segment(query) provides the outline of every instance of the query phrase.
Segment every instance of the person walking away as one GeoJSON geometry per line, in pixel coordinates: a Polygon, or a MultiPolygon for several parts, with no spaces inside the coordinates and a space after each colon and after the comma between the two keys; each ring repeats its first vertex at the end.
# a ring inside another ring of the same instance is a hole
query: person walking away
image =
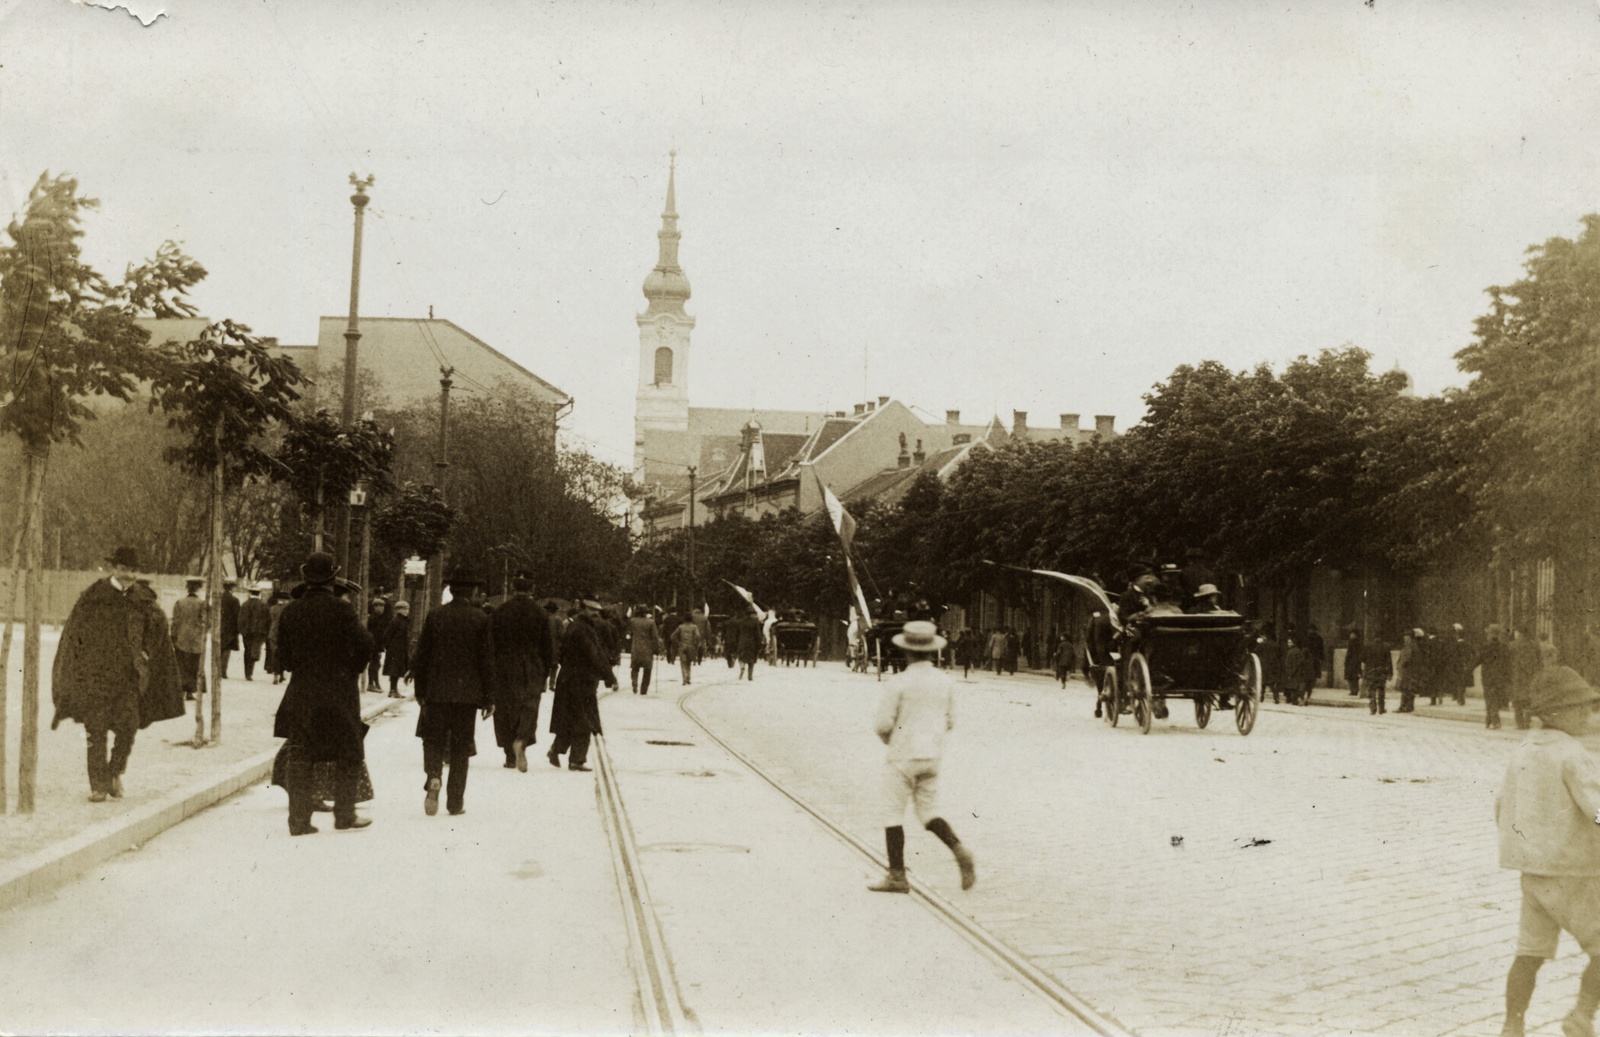
{"type": "Polygon", "coordinates": [[[401,698],[397,685],[403,679],[410,680],[410,646],[411,622],[409,601],[400,598],[394,604],[390,621],[385,628],[385,642],[383,646],[382,676],[387,677],[389,682],[388,698],[401,698]]]}
{"type": "Polygon", "coordinates": [[[205,580],[198,578],[190,578],[185,581],[187,594],[174,603],[171,630],[171,636],[176,662],[179,684],[186,700],[193,700],[200,686],[201,666],[209,624],[207,605],[199,596],[199,590],[205,580]]]}
{"type": "Polygon", "coordinates": [[[1015,675],[1017,671],[1021,652],[1021,643],[1018,633],[1013,629],[1007,627],[1005,637],[1004,664],[1008,675],[1015,675]]]}
{"type": "Polygon", "coordinates": [[[288,595],[275,591],[269,604],[269,628],[266,645],[266,668],[273,676],[273,684],[281,683],[283,671],[277,660],[277,636],[278,622],[283,610],[291,599],[288,595]]]}
{"type": "Polygon", "coordinates": [[[568,770],[591,771],[586,762],[592,736],[603,733],[598,707],[597,688],[601,682],[614,691],[619,685],[601,634],[601,604],[591,599],[580,599],[580,611],[566,629],[561,647],[561,666],[549,725],[555,740],[546,758],[552,766],[559,767],[561,755],[568,755],[568,770]]]}
{"type": "Polygon", "coordinates": [[[690,618],[699,630],[700,636],[694,661],[696,665],[702,663],[707,652],[711,651],[713,642],[713,635],[710,618],[702,607],[693,607],[690,612],[690,618]]]}
{"type": "Polygon", "coordinates": [[[1501,867],[1520,872],[1522,894],[1516,954],[1507,976],[1502,1037],[1523,1037],[1526,1014],[1542,963],[1556,956],[1561,930],[1571,933],[1590,960],[1580,978],[1577,1002],[1561,1023],[1566,1037],[1594,1037],[1593,1017],[1600,1000],[1600,833],[1600,768],[1578,740],[1588,730],[1592,708],[1600,696],[1577,672],[1563,665],[1539,671],[1527,692],[1527,709],[1542,720],[1542,728],[1529,733],[1512,755],[1495,803],[1501,867]]]}
{"type": "Polygon", "coordinates": [[[686,686],[691,684],[691,668],[693,663],[699,656],[701,648],[701,632],[699,626],[689,617],[684,617],[669,637],[669,650],[676,653],[681,674],[681,685],[686,686]]]}
{"type": "Polygon", "coordinates": [[[241,601],[234,595],[233,590],[237,585],[237,580],[226,578],[220,602],[221,616],[220,620],[219,639],[221,643],[221,677],[227,680],[232,653],[240,649],[240,619],[241,601]]]}
{"type": "MultiPolygon", "coordinates": [[[[677,650],[672,641],[671,636],[676,630],[681,620],[677,612],[669,612],[663,614],[657,624],[658,630],[665,632],[664,647],[663,654],[669,667],[677,662],[677,650]]],[[[654,610],[651,617],[654,618],[654,610]]]]}
{"type": "Polygon", "coordinates": [[[1484,691],[1486,718],[1486,728],[1499,729],[1502,725],[1500,714],[1510,701],[1513,674],[1510,650],[1503,638],[1503,628],[1497,624],[1492,624],[1486,628],[1485,642],[1480,654],[1481,675],[1484,691]]]}
{"type": "Polygon", "coordinates": [[[1420,630],[1414,629],[1404,632],[1394,668],[1394,681],[1401,694],[1401,702],[1397,713],[1414,713],[1415,698],[1421,679],[1423,666],[1419,653],[1420,630]]]}
{"type": "Polygon", "coordinates": [[[424,812],[429,816],[436,815],[444,769],[448,761],[447,809],[451,815],[463,814],[470,758],[476,754],[475,727],[480,709],[484,719],[493,714],[494,661],[490,618],[474,600],[484,584],[469,567],[460,566],[446,580],[453,600],[427,613],[418,641],[412,667],[416,698],[421,708],[415,735],[423,741],[425,781],[424,812]]]}
{"type": "Polygon", "coordinates": [[[184,715],[184,705],[168,625],[152,590],[136,581],[137,553],[123,546],[107,559],[108,575],[92,583],[77,599],[62,629],[52,670],[53,732],[63,720],[76,720],[84,726],[90,802],[120,799],[124,793],[122,781],[138,730],[156,722],[184,715]]]}
{"type": "Polygon", "coordinates": [[[263,590],[271,591],[272,584],[268,581],[262,581],[248,588],[248,597],[240,605],[239,627],[243,646],[243,663],[245,680],[253,680],[253,673],[270,630],[271,616],[267,603],[261,596],[263,590]]]}
{"type": "Polygon", "coordinates": [[[1453,678],[1450,693],[1458,705],[1465,706],[1468,690],[1474,685],[1474,673],[1477,663],[1472,646],[1466,639],[1462,624],[1456,623],[1451,626],[1449,640],[1445,642],[1449,671],[1453,678]]]}
{"type": "Polygon", "coordinates": [[[648,606],[641,604],[636,607],[629,622],[630,644],[630,674],[632,689],[635,694],[648,694],[655,655],[671,652],[663,642],[662,635],[648,606]]]}
{"type": "Polygon", "coordinates": [[[1056,677],[1062,689],[1066,687],[1075,659],[1075,646],[1072,639],[1064,633],[1057,633],[1053,659],[1056,677]]]}
{"type": "Polygon", "coordinates": [[[1295,705],[1305,705],[1309,699],[1311,686],[1314,679],[1314,668],[1312,658],[1309,652],[1291,637],[1286,642],[1284,673],[1284,685],[1289,703],[1295,705]]]}
{"type": "Polygon", "coordinates": [[[1343,676],[1349,690],[1349,697],[1359,697],[1363,654],[1362,636],[1358,627],[1352,625],[1347,634],[1343,664],[1343,676]]]}
{"type": "Polygon", "coordinates": [[[387,639],[387,628],[393,619],[387,603],[382,597],[374,597],[370,602],[368,615],[366,621],[366,628],[373,641],[373,653],[366,667],[366,691],[381,692],[380,676],[382,655],[387,639]]]}
{"type": "Polygon", "coordinates": [[[301,567],[302,593],[283,610],[278,623],[277,660],[290,677],[275,717],[274,736],[286,739],[285,782],[289,797],[288,826],[291,837],[316,833],[310,819],[316,804],[314,769],[320,764],[334,764],[334,823],[337,830],[358,830],[372,824],[370,819],[356,816],[357,789],[365,766],[364,739],[367,728],[360,715],[361,677],[373,645],[354,608],[333,592],[339,568],[328,553],[314,551],[301,567]]]}
{"type": "Polygon", "coordinates": [[[1389,646],[1380,634],[1375,633],[1363,641],[1360,679],[1365,683],[1369,704],[1369,714],[1376,715],[1386,713],[1386,690],[1388,682],[1393,674],[1393,663],[1389,646]]]}
{"type": "Polygon", "coordinates": [[[1539,650],[1527,627],[1517,628],[1509,648],[1511,664],[1511,702],[1516,725],[1519,730],[1527,730],[1531,725],[1531,715],[1528,705],[1528,692],[1532,681],[1541,667],[1539,650]]]}
{"type": "Polygon", "coordinates": [[[1006,647],[1006,635],[1003,627],[994,629],[988,640],[988,652],[992,672],[997,675],[1001,674],[1003,670],[1006,647]]]}
{"type": "Polygon", "coordinates": [[[753,681],[754,667],[762,652],[762,625],[752,606],[751,611],[735,622],[735,652],[739,666],[738,679],[747,679],[753,681]]]}
{"type": "Polygon", "coordinates": [[[875,720],[875,733],[889,747],[883,776],[886,813],[885,838],[889,870],[881,881],[868,887],[871,891],[905,893],[910,889],[904,861],[904,815],[908,801],[913,804],[918,820],[950,849],[958,865],[963,891],[975,885],[975,859],[938,811],[938,779],[946,737],[953,728],[953,678],[933,665],[933,659],[946,643],[930,621],[910,621],[892,640],[909,661],[905,670],[888,679],[875,720]]]}
{"type": "Polygon", "coordinates": [[[490,623],[497,677],[494,719],[497,742],[507,753],[507,764],[522,772],[527,770],[526,746],[535,744],[540,700],[552,663],[553,651],[547,614],[534,600],[532,594],[534,583],[531,573],[522,572],[512,579],[512,595],[492,614],[490,623]]]}

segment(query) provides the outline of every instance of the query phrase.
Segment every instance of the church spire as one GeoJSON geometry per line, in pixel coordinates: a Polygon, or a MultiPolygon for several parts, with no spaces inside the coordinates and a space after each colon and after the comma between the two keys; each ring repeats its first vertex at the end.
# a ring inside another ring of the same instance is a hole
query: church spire
{"type": "Polygon", "coordinates": [[[649,302],[648,313],[672,312],[683,315],[683,304],[690,296],[690,286],[678,262],[678,246],[681,234],[677,228],[678,216],[675,203],[675,149],[669,153],[669,179],[667,187],[665,208],[662,214],[662,226],[658,234],[659,248],[658,263],[643,283],[643,293],[649,302]]]}

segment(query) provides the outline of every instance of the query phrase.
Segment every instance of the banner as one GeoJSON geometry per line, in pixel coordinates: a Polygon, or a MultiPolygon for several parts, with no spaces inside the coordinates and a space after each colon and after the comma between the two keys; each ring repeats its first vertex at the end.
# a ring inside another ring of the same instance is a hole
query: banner
{"type": "Polygon", "coordinates": [[[846,551],[850,549],[856,529],[856,521],[844,507],[839,499],[817,475],[817,480],[823,492],[826,509],[846,551]]]}
{"type": "Polygon", "coordinates": [[[735,592],[753,608],[757,614],[758,618],[764,619],[767,614],[755,601],[752,594],[744,588],[727,580],[724,580],[735,592]]]}

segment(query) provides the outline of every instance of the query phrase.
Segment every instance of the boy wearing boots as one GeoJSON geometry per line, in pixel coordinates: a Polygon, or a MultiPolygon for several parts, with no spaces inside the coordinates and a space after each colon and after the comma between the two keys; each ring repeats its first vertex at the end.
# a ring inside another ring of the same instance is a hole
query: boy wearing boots
{"type": "Polygon", "coordinates": [[[1507,979],[1503,1037],[1520,1037],[1540,966],[1555,955],[1561,930],[1571,933],[1590,960],[1581,977],[1577,1004],[1561,1023],[1564,1037],[1594,1037],[1593,1015],[1600,1000],[1600,869],[1600,768],[1578,740],[1588,728],[1591,710],[1600,696],[1577,672],[1563,665],[1542,670],[1528,688],[1529,710],[1541,719],[1543,726],[1530,732],[1512,756],[1495,807],[1502,867],[1521,871],[1522,903],[1516,955],[1507,979]]]}
{"type": "Polygon", "coordinates": [[[885,832],[889,869],[883,880],[868,887],[873,891],[905,893],[910,891],[904,860],[905,833],[902,824],[908,799],[914,804],[918,819],[951,850],[959,867],[962,889],[969,889],[975,882],[974,859],[937,811],[937,778],[946,735],[952,728],[953,677],[933,664],[946,642],[932,622],[910,621],[891,641],[905,652],[907,668],[887,681],[876,719],[875,732],[889,748],[884,776],[888,823],[885,832]]]}

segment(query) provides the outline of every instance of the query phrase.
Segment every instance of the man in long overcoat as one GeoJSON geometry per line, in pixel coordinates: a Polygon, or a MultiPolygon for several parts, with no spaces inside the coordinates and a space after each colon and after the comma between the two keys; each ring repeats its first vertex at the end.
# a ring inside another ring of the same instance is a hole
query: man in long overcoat
{"type": "Polygon", "coordinates": [[[597,686],[603,682],[611,690],[618,687],[604,635],[604,619],[598,601],[581,598],[581,610],[564,632],[561,648],[561,662],[549,729],[556,738],[547,758],[552,766],[560,767],[560,755],[570,752],[568,766],[570,770],[587,771],[586,759],[592,735],[603,733],[597,704],[597,686]]]}
{"type": "Polygon", "coordinates": [[[231,654],[240,648],[240,617],[241,603],[232,591],[238,582],[232,579],[226,579],[224,583],[224,590],[220,600],[219,638],[221,643],[221,676],[227,679],[231,654]]]}
{"type": "Polygon", "coordinates": [[[184,704],[167,624],[153,591],[136,581],[137,557],[132,548],[119,548],[108,561],[109,575],[91,584],[77,600],[64,626],[53,665],[52,692],[55,709],[52,731],[65,719],[82,722],[87,736],[87,764],[91,802],[123,796],[122,778],[138,730],[160,720],[183,716],[184,704]],[[108,756],[108,734],[114,737],[108,756]]]}
{"type": "Polygon", "coordinates": [[[335,594],[334,583],[338,570],[331,555],[317,551],[301,566],[302,592],[282,610],[277,622],[276,661],[291,676],[275,717],[274,736],[287,739],[287,787],[289,794],[289,832],[296,836],[317,832],[310,822],[315,803],[312,788],[312,765],[328,762],[335,763],[334,803],[335,829],[348,830],[364,828],[372,821],[355,816],[357,785],[364,761],[365,724],[361,717],[359,680],[373,645],[353,607],[335,594]]]}
{"type": "Polygon", "coordinates": [[[506,753],[506,766],[527,771],[526,746],[535,743],[540,698],[553,662],[553,652],[548,613],[532,598],[533,580],[531,574],[523,572],[512,579],[512,596],[491,615],[490,623],[497,675],[494,720],[497,742],[506,753]]]}
{"type": "Polygon", "coordinates": [[[668,648],[648,606],[641,603],[635,609],[629,622],[630,634],[630,674],[633,693],[648,694],[655,655],[668,653],[668,648]]]}
{"type": "Polygon", "coordinates": [[[752,610],[735,622],[735,651],[739,667],[739,677],[753,681],[754,667],[762,652],[763,642],[762,622],[757,618],[752,605],[752,610]]]}
{"type": "Polygon", "coordinates": [[[239,630],[243,643],[243,663],[245,680],[252,680],[254,669],[267,639],[271,624],[270,608],[261,596],[263,590],[270,591],[272,587],[271,582],[264,581],[248,588],[248,597],[240,604],[239,621],[239,630]]]}
{"type": "Polygon", "coordinates": [[[474,600],[484,583],[466,566],[457,568],[447,580],[453,600],[427,614],[412,663],[415,695],[421,707],[416,733],[423,743],[425,779],[425,814],[436,815],[444,767],[448,759],[447,809],[452,816],[462,814],[470,758],[476,753],[475,726],[479,710],[485,719],[494,713],[494,657],[490,618],[474,600]]]}

